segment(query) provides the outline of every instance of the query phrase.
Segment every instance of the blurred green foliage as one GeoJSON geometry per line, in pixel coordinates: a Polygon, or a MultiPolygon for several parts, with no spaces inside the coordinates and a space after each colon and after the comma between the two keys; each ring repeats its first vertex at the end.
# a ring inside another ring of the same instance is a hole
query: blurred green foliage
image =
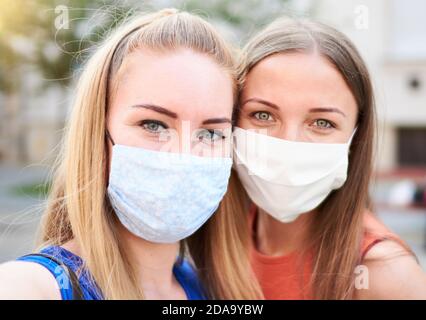
{"type": "Polygon", "coordinates": [[[25,64],[29,64],[37,69],[45,81],[41,82],[46,85],[59,82],[65,86],[71,79],[71,73],[74,65],[79,64],[78,57],[103,37],[104,33],[135,9],[129,7],[113,5],[118,1],[110,0],[74,0],[70,1],[48,0],[31,1],[25,0],[1,0],[0,8],[0,90],[8,92],[14,89],[19,85],[13,71],[25,64]],[[69,19],[69,28],[56,29],[55,22],[61,12],[54,10],[60,5],[66,6],[69,19]],[[100,21],[94,21],[93,25],[90,25],[95,13],[105,13],[100,21]]]}
{"type": "Polygon", "coordinates": [[[23,66],[30,66],[38,70],[43,80],[39,82],[42,87],[53,85],[67,85],[72,79],[73,72],[81,63],[94,45],[100,41],[112,28],[136,12],[156,10],[166,7],[173,7],[197,13],[236,31],[238,39],[242,33],[249,33],[253,29],[272,20],[291,1],[287,0],[211,0],[207,1],[199,0],[163,0],[151,1],[129,0],[120,1],[115,0],[0,0],[0,92],[9,93],[19,88],[20,77],[19,73],[23,66]],[[59,6],[66,6],[69,17],[69,28],[57,29],[56,21],[61,12],[56,10],[59,6]]]}
{"type": "Polygon", "coordinates": [[[41,197],[44,198],[48,196],[51,187],[50,183],[34,183],[32,184],[28,184],[14,187],[10,189],[10,193],[17,196],[27,196],[39,198],[41,197]]]}

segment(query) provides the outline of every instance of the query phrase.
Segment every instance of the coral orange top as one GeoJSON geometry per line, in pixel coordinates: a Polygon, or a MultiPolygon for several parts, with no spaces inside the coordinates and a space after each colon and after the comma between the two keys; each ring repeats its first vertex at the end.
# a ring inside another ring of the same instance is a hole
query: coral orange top
{"type": "MultiPolygon", "coordinates": [[[[302,263],[297,251],[284,256],[269,256],[261,253],[252,244],[251,253],[251,263],[264,294],[266,300],[296,300],[311,299],[310,293],[309,282],[312,271],[312,253],[306,255],[302,263]]],[[[380,222],[370,214],[366,214],[364,218],[364,236],[361,248],[361,259],[376,244],[390,237],[397,238],[397,236],[390,231],[380,222]]],[[[257,213],[257,207],[253,204],[250,208],[249,216],[250,226],[253,234],[254,223],[257,213]]]]}

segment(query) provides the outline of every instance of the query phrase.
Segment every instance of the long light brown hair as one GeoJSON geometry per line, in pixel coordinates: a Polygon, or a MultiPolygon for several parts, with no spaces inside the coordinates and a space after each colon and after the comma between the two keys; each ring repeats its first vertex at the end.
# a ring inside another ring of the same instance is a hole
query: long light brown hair
{"type": "MultiPolygon", "coordinates": [[[[139,48],[147,48],[166,52],[181,48],[188,48],[210,57],[221,67],[225,68],[236,82],[235,62],[233,52],[226,42],[219,36],[209,23],[194,15],[172,9],[166,9],[155,13],[137,16],[112,33],[97,49],[93,56],[89,59],[79,80],[73,110],[68,124],[62,152],[58,159],[58,166],[49,199],[47,210],[42,222],[40,247],[48,245],[61,245],[70,240],[75,240],[79,245],[85,265],[106,299],[140,299],[144,297],[137,275],[135,265],[119,237],[117,226],[118,220],[112,209],[106,194],[108,171],[108,152],[106,136],[106,118],[108,110],[108,102],[115,89],[120,67],[127,54],[139,48]]],[[[251,278],[251,272],[240,239],[240,230],[232,215],[226,215],[221,205],[214,216],[201,231],[192,236],[198,241],[188,241],[188,249],[199,270],[209,297],[221,299],[252,299],[260,296],[260,291],[251,278]]]]}
{"type": "Polygon", "coordinates": [[[312,298],[319,299],[348,299],[353,297],[354,291],[354,270],[361,262],[361,245],[363,237],[363,216],[370,204],[369,195],[369,185],[372,172],[373,150],[375,131],[375,107],[372,86],[368,70],[360,54],[348,38],[333,28],[317,22],[287,18],[280,18],[269,25],[249,41],[243,50],[239,73],[240,85],[243,90],[245,77],[255,65],[262,60],[274,54],[295,52],[308,53],[317,53],[329,60],[342,75],[355,98],[358,108],[357,130],[350,148],[348,173],[346,182],[340,189],[333,191],[319,207],[313,218],[311,231],[308,241],[315,248],[311,282],[312,298]]]}

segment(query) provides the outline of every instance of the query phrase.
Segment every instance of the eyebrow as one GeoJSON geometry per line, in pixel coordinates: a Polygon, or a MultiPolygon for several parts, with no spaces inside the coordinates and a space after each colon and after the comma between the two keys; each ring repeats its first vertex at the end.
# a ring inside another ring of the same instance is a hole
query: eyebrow
{"type": "MultiPolygon", "coordinates": [[[[133,105],[132,108],[143,108],[151,110],[165,115],[174,119],[178,119],[178,115],[176,113],[169,110],[163,107],[157,105],[151,104],[140,104],[136,105],[133,105]]],[[[221,123],[232,123],[231,119],[223,117],[224,118],[213,118],[205,120],[202,123],[203,125],[221,123]]]]}
{"type": "Polygon", "coordinates": [[[178,115],[176,113],[169,110],[163,107],[157,105],[151,104],[139,104],[137,105],[133,105],[132,108],[143,108],[151,110],[165,115],[174,119],[178,119],[178,115]]]}
{"type": "Polygon", "coordinates": [[[201,123],[204,125],[210,124],[225,123],[232,123],[231,119],[227,118],[212,118],[210,119],[205,120],[201,123]]]}
{"type": "Polygon", "coordinates": [[[346,114],[344,112],[337,108],[313,108],[309,110],[309,111],[313,113],[330,112],[335,112],[340,114],[346,117],[346,114]]]}
{"type": "MultiPolygon", "coordinates": [[[[241,109],[246,103],[251,102],[256,102],[270,107],[275,109],[279,110],[279,107],[275,104],[271,102],[258,98],[252,98],[245,100],[241,105],[241,109]]],[[[312,108],[308,111],[312,113],[331,112],[335,112],[340,114],[346,117],[346,115],[344,112],[337,108],[312,108]]]]}
{"type": "Polygon", "coordinates": [[[252,98],[245,100],[241,105],[241,109],[246,103],[251,102],[256,102],[262,104],[263,104],[272,108],[279,110],[279,107],[275,104],[271,102],[258,98],[252,98]]]}

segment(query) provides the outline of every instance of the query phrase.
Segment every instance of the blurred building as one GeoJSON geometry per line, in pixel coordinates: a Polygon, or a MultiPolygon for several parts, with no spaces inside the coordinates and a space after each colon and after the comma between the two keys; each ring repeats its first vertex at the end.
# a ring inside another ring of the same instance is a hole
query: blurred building
{"type": "Polygon", "coordinates": [[[426,21],[425,17],[426,7],[426,1],[420,0],[379,0],[369,1],[347,0],[343,1],[333,0],[322,0],[316,9],[316,15],[319,20],[332,25],[346,34],[353,40],[368,64],[374,82],[377,105],[379,124],[378,151],[378,171],[393,171],[398,168],[413,167],[421,167],[426,168],[426,21]]]}
{"type": "Polygon", "coordinates": [[[0,163],[15,164],[50,164],[53,160],[55,156],[55,151],[61,138],[66,117],[69,107],[69,92],[60,86],[49,86],[42,90],[39,88],[40,76],[38,73],[29,71],[21,79],[21,84],[18,90],[10,94],[0,94],[0,163]]]}
{"type": "MultiPolygon", "coordinates": [[[[426,268],[424,215],[413,214],[412,203],[418,178],[426,182],[426,0],[278,0],[160,0],[150,1],[128,0],[78,0],[78,7],[89,8],[86,13],[91,14],[96,11],[96,5],[105,8],[105,3],[129,4],[148,3],[155,9],[173,6],[193,10],[210,19],[225,37],[240,45],[244,43],[243,39],[277,16],[285,14],[305,15],[333,26],[347,35],[355,43],[368,65],[374,84],[378,110],[379,130],[377,164],[381,179],[375,183],[372,194],[375,204],[384,204],[377,209],[387,225],[404,239],[413,249],[426,268]],[[422,170],[413,171],[408,179],[401,168],[423,167],[422,170]]],[[[60,78],[68,79],[69,59],[59,67],[55,64],[50,70],[64,72],[56,76],[42,76],[39,68],[19,62],[10,72],[2,73],[5,53],[2,49],[2,24],[0,24],[0,216],[27,219],[24,210],[38,203],[36,197],[17,194],[10,191],[39,184],[47,174],[42,166],[33,166],[27,170],[20,170],[28,164],[49,165],[56,156],[66,120],[72,101],[76,78],[71,76],[65,85],[60,78]],[[17,85],[13,91],[1,86],[4,78],[17,80],[17,85]]],[[[25,7],[29,14],[34,13],[44,22],[36,33],[34,25],[26,26],[25,22],[33,19],[8,14],[16,25],[22,25],[24,30],[20,37],[5,39],[19,46],[20,51],[32,55],[32,43],[36,39],[48,58],[55,58],[63,43],[74,43],[68,38],[57,44],[56,34],[46,34],[44,29],[53,24],[46,17],[46,6],[53,10],[54,5],[63,2],[72,6],[73,0],[48,0],[37,2],[22,0],[0,0],[0,16],[4,9],[13,5],[18,12],[25,7]],[[33,9],[27,3],[45,6],[33,9]]],[[[12,259],[31,250],[37,219],[32,216],[23,226],[5,221],[0,226],[0,262],[12,259]]],[[[95,22],[79,10],[72,11],[83,16],[72,20],[82,22],[79,26],[74,25],[75,39],[79,40],[95,22]]],[[[78,51],[79,47],[71,47],[68,52],[78,51]]],[[[77,63],[71,67],[75,70],[79,67],[77,63]]],[[[117,7],[111,5],[113,14],[117,7]]]]}
{"type": "MultiPolygon", "coordinates": [[[[401,0],[299,0],[287,3],[292,5],[293,10],[300,12],[309,12],[316,19],[331,25],[347,34],[355,43],[368,64],[375,86],[380,126],[377,157],[379,171],[388,171],[403,167],[421,166],[426,167],[426,20],[424,16],[426,9],[426,1],[420,0],[405,1],[401,0]]],[[[37,73],[30,70],[20,70],[19,76],[22,82],[18,91],[10,95],[0,95],[0,162],[20,163],[35,163],[52,158],[54,147],[59,143],[71,96],[63,87],[50,85],[44,90],[40,90],[38,83],[45,81],[37,73]]],[[[240,10],[246,9],[248,18],[252,9],[244,6],[245,1],[235,1],[233,6],[240,10]]],[[[271,15],[279,13],[277,7],[279,2],[270,0],[272,10],[271,15]]],[[[162,1],[164,6],[174,5],[176,1],[162,1]]],[[[282,6],[282,13],[288,12],[288,6],[282,6]]],[[[266,14],[267,5],[263,5],[261,11],[266,14]]],[[[220,19],[214,15],[213,19],[220,25],[220,19]]]]}

